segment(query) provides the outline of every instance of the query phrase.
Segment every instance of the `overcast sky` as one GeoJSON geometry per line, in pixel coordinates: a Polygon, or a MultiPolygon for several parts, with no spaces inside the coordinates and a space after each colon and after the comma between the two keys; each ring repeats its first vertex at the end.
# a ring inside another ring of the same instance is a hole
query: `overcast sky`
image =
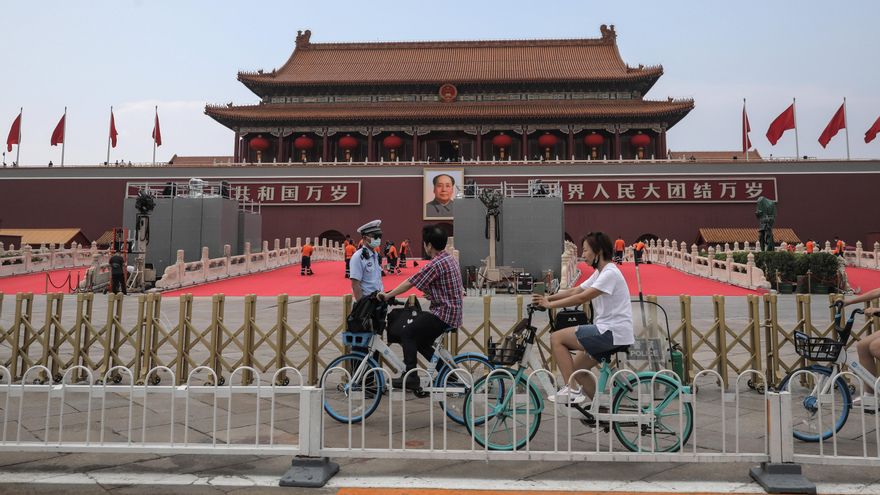
{"type": "Polygon", "coordinates": [[[152,160],[153,107],[158,104],[164,142],[156,158],[164,162],[174,155],[232,155],[233,133],[203,114],[205,102],[253,104],[258,98],[236,80],[236,71],[279,68],[291,54],[297,29],[312,29],[312,42],[506,39],[598,37],[600,24],[616,24],[621,55],[628,64],[662,64],[666,72],[647,98],[693,97],[697,108],[669,132],[668,145],[673,150],[734,150],[740,147],[741,100],[747,97],[753,143],[763,155],[794,156],[796,144],[791,130],[773,148],[764,135],[770,122],[796,98],[801,155],[835,158],[846,156],[843,132],[823,151],[816,139],[846,95],[852,157],[880,157],[880,138],[866,146],[863,134],[880,114],[880,65],[878,61],[880,3],[876,0],[837,2],[807,0],[727,2],[704,0],[666,2],[526,1],[446,1],[440,2],[338,1],[111,0],[86,2],[31,0],[4,0],[0,25],[2,40],[0,90],[0,135],[3,143],[20,106],[24,106],[22,164],[59,163],[61,150],[49,146],[50,136],[66,105],[68,109],[66,164],[94,164],[105,160],[110,105],[114,105],[119,141],[110,158],[143,163],[152,160]]]}

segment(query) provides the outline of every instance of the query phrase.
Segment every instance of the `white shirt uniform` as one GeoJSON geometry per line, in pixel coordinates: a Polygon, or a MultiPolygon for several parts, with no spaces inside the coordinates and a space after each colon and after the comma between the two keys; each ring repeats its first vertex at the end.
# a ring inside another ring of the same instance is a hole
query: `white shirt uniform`
{"type": "Polygon", "coordinates": [[[366,247],[357,250],[351,259],[350,268],[350,279],[361,281],[362,298],[376,291],[383,292],[384,288],[381,274],[382,272],[378,256],[374,251],[366,247]],[[368,258],[364,258],[363,252],[365,249],[369,254],[368,258]]]}

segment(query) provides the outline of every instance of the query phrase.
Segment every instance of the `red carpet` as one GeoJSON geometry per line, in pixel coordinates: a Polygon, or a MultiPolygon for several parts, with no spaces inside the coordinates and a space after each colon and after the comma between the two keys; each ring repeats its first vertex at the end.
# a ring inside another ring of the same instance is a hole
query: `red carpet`
{"type": "Polygon", "coordinates": [[[847,274],[850,286],[855,290],[860,289],[859,293],[866,292],[875,288],[880,287],[880,271],[875,270],[849,267],[847,269],[847,274]]]}
{"type": "MultiPolygon", "coordinates": [[[[639,269],[643,294],[659,296],[675,296],[683,294],[694,296],[722,295],[727,296],[736,296],[752,294],[757,294],[758,292],[686,274],[664,266],[655,264],[640,264],[639,269]]],[[[638,287],[634,263],[628,262],[618,266],[627,282],[631,295],[638,295],[638,287]]],[[[580,283],[593,273],[593,269],[584,263],[579,263],[578,268],[581,272],[580,283]]]]}
{"type": "MultiPolygon", "coordinates": [[[[14,294],[18,292],[46,293],[46,272],[26,274],[9,277],[0,278],[0,293],[9,294],[14,294]]],[[[70,287],[75,287],[78,281],[78,277],[83,278],[88,267],[80,267],[60,270],[49,272],[51,282],[48,287],[48,292],[57,292],[70,293],[66,279],[70,273],[71,278],[70,287]],[[60,288],[53,286],[61,286],[60,288]]]]}
{"type": "MultiPolygon", "coordinates": [[[[343,262],[321,262],[314,264],[315,275],[306,278],[299,275],[299,266],[292,266],[265,273],[232,279],[165,293],[167,297],[189,292],[197,296],[208,296],[218,293],[234,296],[253,294],[264,296],[274,296],[281,293],[299,296],[315,294],[338,296],[350,293],[350,281],[343,277],[344,267],[343,262]]],[[[719,294],[731,296],[753,294],[757,292],[689,275],[658,265],[643,265],[640,269],[643,293],[660,296],[673,296],[681,294],[700,296],[719,294]]],[[[22,292],[45,293],[45,273],[39,273],[0,278],[0,292],[7,294],[22,292]]],[[[849,279],[853,288],[860,288],[863,292],[880,286],[880,271],[854,268],[847,268],[849,279]]],[[[620,268],[627,281],[631,294],[638,295],[634,263],[625,263],[620,268]]],[[[411,266],[403,270],[403,274],[384,277],[384,285],[389,291],[417,270],[411,266]]],[[[82,277],[86,269],[73,269],[50,272],[52,282],[58,285],[71,273],[75,284],[78,271],[82,277]]],[[[592,269],[582,264],[578,267],[582,273],[579,283],[592,273],[592,269]]],[[[54,290],[50,284],[50,292],[67,292],[66,288],[54,290]]]]}
{"type": "MultiPolygon", "coordinates": [[[[313,276],[301,276],[299,264],[268,272],[216,282],[174,291],[166,292],[163,296],[175,296],[188,293],[198,296],[209,296],[220,293],[230,296],[240,296],[250,294],[261,296],[276,296],[283,293],[293,296],[304,296],[315,294],[326,296],[340,296],[351,293],[351,284],[349,279],[344,278],[345,263],[327,261],[313,263],[313,276]]],[[[386,290],[390,290],[416,272],[417,268],[412,268],[412,261],[408,261],[408,268],[402,269],[402,274],[383,277],[383,282],[386,290]]],[[[419,293],[419,291],[413,290],[408,293],[419,293]]]]}

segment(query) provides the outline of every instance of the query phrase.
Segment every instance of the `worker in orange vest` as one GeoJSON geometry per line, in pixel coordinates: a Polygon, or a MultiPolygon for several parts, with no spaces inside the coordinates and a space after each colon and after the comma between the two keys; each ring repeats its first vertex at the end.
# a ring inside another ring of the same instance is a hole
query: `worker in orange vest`
{"type": "Polygon", "coordinates": [[[388,266],[389,273],[400,273],[398,266],[398,252],[395,246],[393,241],[391,241],[386,255],[388,266]]]}
{"type": "Polygon", "coordinates": [[[813,254],[815,250],[815,242],[811,239],[806,242],[805,247],[805,252],[808,254],[813,254]]]}
{"type": "Polygon", "coordinates": [[[618,264],[618,265],[622,264],[624,253],[625,247],[625,243],[621,236],[619,236],[614,243],[614,259],[618,264]]]}
{"type": "Polygon", "coordinates": [[[344,248],[345,270],[345,278],[350,278],[351,259],[357,250],[354,244],[347,239],[344,248]]]}
{"type": "Polygon", "coordinates": [[[836,256],[843,257],[845,251],[846,245],[844,241],[840,240],[838,236],[834,236],[835,243],[835,247],[833,252],[836,256]]]}
{"type": "Polygon", "coordinates": [[[633,246],[634,248],[634,252],[635,260],[636,264],[641,263],[645,248],[645,244],[641,241],[637,241],[633,246]]]}
{"type": "Polygon", "coordinates": [[[406,239],[401,242],[399,250],[399,264],[398,266],[402,268],[406,268],[407,256],[409,253],[409,241],[410,240],[406,239]]]}
{"type": "Polygon", "coordinates": [[[311,268],[311,257],[313,253],[314,249],[312,242],[308,241],[305,246],[302,247],[301,260],[301,276],[307,275],[312,276],[313,272],[311,268]]]}

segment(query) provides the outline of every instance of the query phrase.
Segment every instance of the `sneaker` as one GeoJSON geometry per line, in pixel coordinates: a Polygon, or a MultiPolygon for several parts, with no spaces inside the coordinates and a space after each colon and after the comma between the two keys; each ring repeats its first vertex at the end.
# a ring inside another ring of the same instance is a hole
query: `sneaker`
{"type": "MultiPolygon", "coordinates": [[[[864,404],[863,396],[860,396],[853,399],[852,404],[853,409],[859,409],[863,408],[863,402],[864,404]]],[[[870,414],[875,414],[880,408],[876,406],[872,408],[868,405],[865,409],[865,413],[870,414]]],[[[869,397],[869,399],[873,399],[873,397],[869,397]]]]}
{"type": "Polygon", "coordinates": [[[421,388],[420,377],[415,373],[408,376],[405,385],[403,382],[403,377],[396,377],[392,378],[392,387],[395,389],[400,389],[405,388],[409,390],[417,390],[421,388]]]}
{"type": "Polygon", "coordinates": [[[548,399],[550,402],[564,404],[580,404],[586,401],[587,397],[582,392],[580,387],[573,389],[567,385],[563,387],[554,395],[549,396],[548,399]]]}

